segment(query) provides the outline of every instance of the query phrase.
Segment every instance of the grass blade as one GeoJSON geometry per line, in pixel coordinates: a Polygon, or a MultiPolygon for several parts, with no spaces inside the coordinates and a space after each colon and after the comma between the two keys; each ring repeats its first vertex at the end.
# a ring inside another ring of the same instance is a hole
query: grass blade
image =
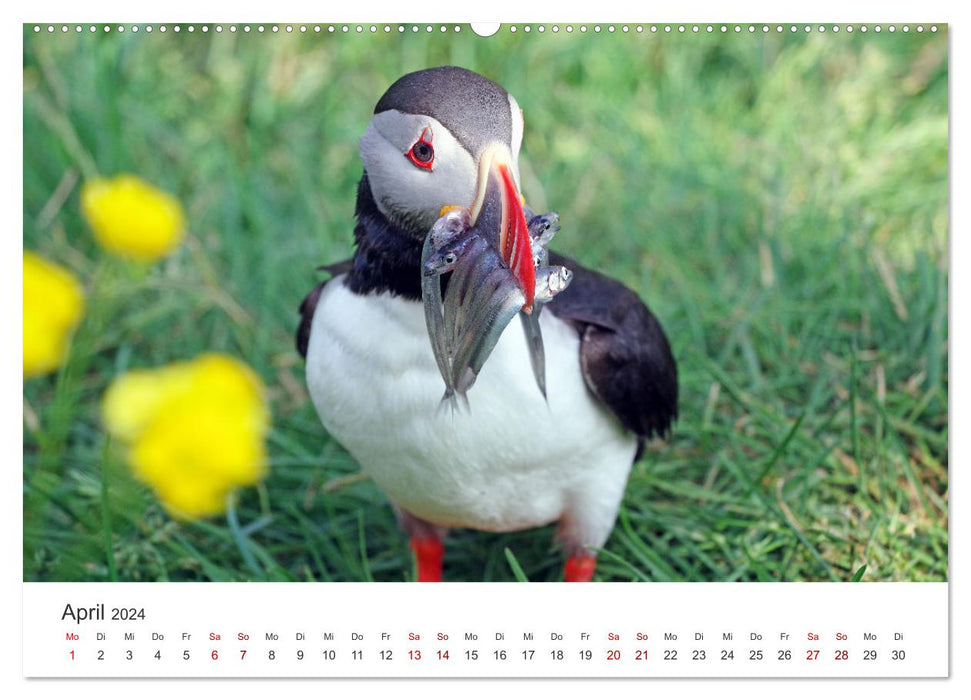
{"type": "Polygon", "coordinates": [[[518,582],[527,582],[529,581],[515,556],[510,548],[506,547],[504,550],[505,556],[512,572],[515,578],[518,582]]]}

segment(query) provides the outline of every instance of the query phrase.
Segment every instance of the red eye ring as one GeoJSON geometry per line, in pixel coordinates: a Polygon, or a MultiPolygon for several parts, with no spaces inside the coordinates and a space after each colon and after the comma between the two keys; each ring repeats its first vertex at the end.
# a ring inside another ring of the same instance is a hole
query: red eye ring
{"type": "Polygon", "coordinates": [[[420,137],[404,155],[416,166],[423,169],[431,170],[434,162],[434,148],[432,144],[432,133],[430,128],[426,127],[422,132],[420,137]]]}

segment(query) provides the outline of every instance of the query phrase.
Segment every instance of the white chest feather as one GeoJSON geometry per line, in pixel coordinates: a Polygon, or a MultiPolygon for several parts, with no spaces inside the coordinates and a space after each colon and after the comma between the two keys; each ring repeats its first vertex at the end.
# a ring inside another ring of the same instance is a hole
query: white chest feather
{"type": "Polygon", "coordinates": [[[579,366],[579,340],[574,330],[547,311],[542,317],[549,403],[545,402],[532,375],[525,338],[518,319],[510,323],[468,394],[471,410],[454,412],[440,406],[444,387],[430,347],[421,304],[385,294],[362,296],[351,293],[338,278],[325,287],[315,311],[307,357],[307,379],[312,399],[323,424],[395,503],[421,518],[440,525],[507,531],[542,525],[566,517],[588,531],[582,538],[599,547],[612,525],[635,451],[635,439],[588,393],[579,366]]]}

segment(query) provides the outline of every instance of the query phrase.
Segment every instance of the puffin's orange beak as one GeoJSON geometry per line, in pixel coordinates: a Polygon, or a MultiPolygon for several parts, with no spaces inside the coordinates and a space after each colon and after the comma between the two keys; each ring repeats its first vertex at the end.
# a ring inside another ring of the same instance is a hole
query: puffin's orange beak
{"type": "Polygon", "coordinates": [[[491,146],[484,152],[480,161],[479,174],[475,196],[470,211],[471,221],[484,235],[495,235],[494,241],[522,290],[526,300],[522,308],[527,313],[531,313],[535,292],[535,271],[530,240],[521,197],[513,176],[508,151],[504,146],[491,146]]]}

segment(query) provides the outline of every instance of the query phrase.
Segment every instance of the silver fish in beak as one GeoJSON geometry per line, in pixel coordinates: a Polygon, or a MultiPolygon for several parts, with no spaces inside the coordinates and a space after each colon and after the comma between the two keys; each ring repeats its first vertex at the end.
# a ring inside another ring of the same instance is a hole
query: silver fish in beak
{"type": "MultiPolygon", "coordinates": [[[[550,212],[545,214],[532,216],[529,221],[528,226],[528,233],[534,257],[538,254],[544,254],[548,259],[548,246],[555,234],[560,230],[558,213],[554,212],[550,212]]],[[[538,268],[544,265],[537,265],[538,268]]]]}
{"type": "Polygon", "coordinates": [[[573,277],[572,271],[565,267],[557,265],[537,268],[536,275],[535,300],[540,303],[547,303],[568,287],[573,277]]]}
{"type": "MultiPolygon", "coordinates": [[[[426,326],[438,368],[446,386],[446,397],[454,396],[454,384],[451,379],[452,375],[449,354],[445,339],[442,303],[441,283],[438,276],[422,274],[421,287],[426,326]]],[[[468,211],[461,210],[453,210],[440,217],[431,229],[424,242],[421,260],[423,267],[436,252],[438,248],[446,245],[466,233],[470,226],[468,211]]]]}
{"type": "Polygon", "coordinates": [[[525,302],[525,297],[515,277],[504,263],[498,250],[473,228],[472,238],[454,267],[446,290],[444,302],[444,320],[446,347],[450,356],[452,383],[459,395],[463,397],[474,382],[481,364],[477,366],[471,376],[466,372],[474,356],[485,362],[509,321],[525,302]],[[505,308],[518,299],[519,306],[513,306],[511,314],[499,313],[500,308],[505,308]]]}
{"type": "Polygon", "coordinates": [[[432,251],[428,258],[423,261],[423,275],[440,275],[454,270],[459,260],[467,254],[475,255],[470,251],[478,246],[487,245],[486,241],[475,230],[471,230],[452,240],[448,241],[436,250],[432,251]]]}
{"type": "MultiPolygon", "coordinates": [[[[540,315],[543,303],[550,300],[542,294],[535,300],[538,302],[531,314],[521,313],[520,317],[529,351],[531,366],[538,387],[545,400],[547,394],[545,376],[545,351],[540,324],[540,315]]],[[[534,266],[537,272],[548,265],[548,245],[560,227],[558,223],[559,217],[555,211],[535,216],[528,212],[523,212],[529,217],[528,230],[534,266]]]]}
{"type": "MultiPolygon", "coordinates": [[[[519,255],[531,269],[532,303],[528,303],[522,280],[509,266],[502,251],[472,221],[470,213],[463,210],[454,210],[442,215],[426,236],[421,260],[422,292],[427,328],[438,367],[446,386],[443,402],[456,406],[459,398],[468,406],[468,392],[512,317],[519,313],[523,323],[533,372],[542,395],[546,397],[545,374],[545,358],[539,320],[540,308],[569,284],[570,271],[560,266],[548,267],[546,246],[558,229],[558,216],[554,213],[531,217],[528,229],[529,255],[519,255]],[[443,299],[440,275],[451,273],[443,299]],[[543,263],[538,270],[535,263],[543,263]]],[[[490,216],[479,217],[479,224],[487,224],[490,216]]],[[[503,184],[501,177],[493,181],[497,187],[503,184]]]]}

